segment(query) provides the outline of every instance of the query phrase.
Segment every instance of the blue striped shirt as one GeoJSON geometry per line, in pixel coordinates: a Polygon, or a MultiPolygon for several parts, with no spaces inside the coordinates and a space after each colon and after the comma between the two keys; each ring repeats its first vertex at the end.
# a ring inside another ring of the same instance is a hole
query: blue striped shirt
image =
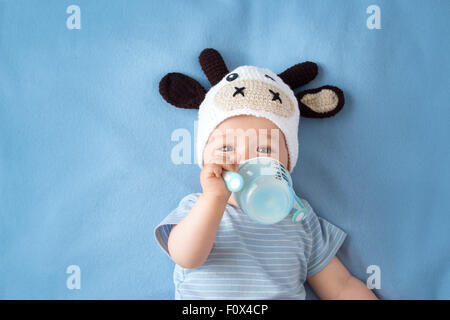
{"type": "MultiPolygon", "coordinates": [[[[283,220],[275,224],[269,225],[260,224],[252,220],[238,207],[227,204],[222,219],[218,228],[212,249],[206,261],[202,266],[192,269],[185,269],[176,264],[173,276],[175,287],[175,299],[305,299],[304,283],[306,278],[322,270],[335,255],[346,237],[346,233],[326,220],[316,215],[307,201],[301,199],[308,211],[307,217],[303,222],[295,224],[291,222],[292,213],[283,220]]],[[[189,212],[201,194],[193,193],[184,197],[179,204],[155,229],[155,236],[162,249],[169,255],[167,244],[172,225],[178,224],[189,212]]]]}

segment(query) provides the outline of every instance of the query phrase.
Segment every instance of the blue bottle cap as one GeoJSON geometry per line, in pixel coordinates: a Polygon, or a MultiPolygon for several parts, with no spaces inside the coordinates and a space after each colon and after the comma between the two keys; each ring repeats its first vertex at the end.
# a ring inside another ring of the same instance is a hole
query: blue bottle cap
{"type": "Polygon", "coordinates": [[[232,192],[238,192],[242,189],[244,185],[244,181],[241,175],[235,172],[225,170],[223,174],[223,177],[226,185],[228,189],[232,192]]]}

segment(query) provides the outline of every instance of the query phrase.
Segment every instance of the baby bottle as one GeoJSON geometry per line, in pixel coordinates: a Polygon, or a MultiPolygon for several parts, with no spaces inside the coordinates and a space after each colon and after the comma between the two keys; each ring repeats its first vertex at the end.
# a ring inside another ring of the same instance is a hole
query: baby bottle
{"type": "Polygon", "coordinates": [[[267,157],[258,157],[247,160],[240,164],[237,172],[227,171],[223,171],[223,177],[228,189],[234,193],[234,196],[241,209],[252,219],[257,222],[264,224],[273,224],[282,220],[295,209],[291,222],[296,223],[304,220],[307,212],[303,204],[293,190],[291,177],[288,171],[282,163],[273,158],[267,157]]]}

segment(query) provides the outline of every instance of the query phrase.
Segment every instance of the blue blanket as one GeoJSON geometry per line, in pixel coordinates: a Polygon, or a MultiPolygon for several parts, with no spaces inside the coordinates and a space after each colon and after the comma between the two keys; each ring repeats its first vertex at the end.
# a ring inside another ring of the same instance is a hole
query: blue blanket
{"type": "MultiPolygon", "coordinates": [[[[299,134],[299,161],[292,175],[297,194],[308,200],[317,213],[346,231],[348,236],[338,256],[355,277],[376,285],[374,291],[381,299],[450,299],[450,205],[448,199],[450,187],[450,92],[449,69],[450,1],[323,0],[317,1],[135,1],[77,0],[75,9],[70,1],[40,1],[37,6],[25,1],[0,1],[0,299],[170,299],[174,297],[172,277],[173,263],[159,248],[153,236],[153,229],[188,193],[201,192],[198,167],[194,160],[194,130],[197,111],[175,109],[159,96],[158,81],[168,72],[181,72],[195,78],[206,88],[210,87],[197,61],[202,48],[212,47],[221,52],[230,70],[245,64],[268,68],[278,73],[299,62],[310,60],[319,64],[319,76],[303,89],[332,84],[343,89],[347,101],[343,111],[335,117],[323,120],[301,119],[299,134]],[[171,159],[171,152],[178,143],[171,136],[179,128],[191,141],[191,164],[176,165],[171,159]]],[[[308,299],[317,298],[310,289],[308,299]]]]}

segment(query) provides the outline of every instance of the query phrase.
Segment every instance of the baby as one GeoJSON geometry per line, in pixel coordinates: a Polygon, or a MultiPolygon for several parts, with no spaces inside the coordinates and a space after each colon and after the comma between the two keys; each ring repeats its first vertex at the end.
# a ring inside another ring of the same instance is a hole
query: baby
{"type": "Polygon", "coordinates": [[[305,220],[297,224],[291,222],[291,214],[281,221],[271,225],[260,224],[251,219],[243,212],[226,186],[222,176],[223,170],[237,171],[239,164],[248,159],[258,157],[270,157],[278,159],[291,173],[296,163],[298,155],[297,129],[301,110],[305,108],[303,114],[313,117],[324,117],[334,115],[343,105],[343,93],[336,87],[326,86],[295,96],[291,87],[303,84],[308,81],[308,77],[300,81],[299,77],[309,72],[315,76],[314,69],[308,69],[305,63],[297,65],[278,75],[269,70],[250,66],[242,66],[229,73],[218,52],[213,49],[205,49],[200,56],[200,62],[205,73],[213,86],[206,95],[201,86],[191,78],[180,74],[168,74],[160,83],[160,92],[167,101],[178,107],[199,109],[199,131],[197,139],[197,156],[201,168],[200,179],[203,193],[193,193],[184,197],[179,204],[155,229],[155,236],[160,246],[176,263],[174,273],[175,299],[305,299],[305,280],[321,299],[376,299],[375,295],[359,280],[352,276],[335,255],[346,237],[346,233],[326,220],[318,217],[305,199],[301,199],[308,212],[305,220]]]}

